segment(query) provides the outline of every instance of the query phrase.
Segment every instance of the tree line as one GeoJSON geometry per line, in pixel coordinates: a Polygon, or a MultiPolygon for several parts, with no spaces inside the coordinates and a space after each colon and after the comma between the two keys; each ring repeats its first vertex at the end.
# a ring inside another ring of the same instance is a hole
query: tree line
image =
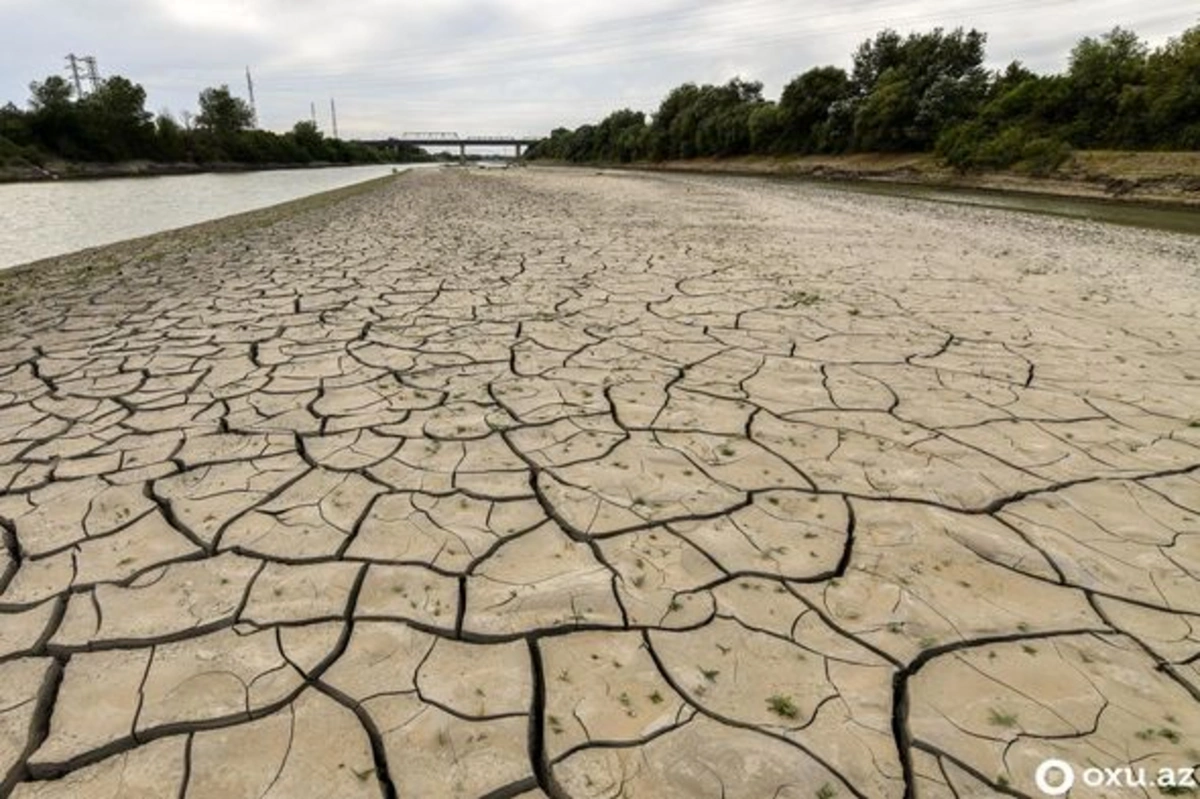
{"type": "Polygon", "coordinates": [[[622,108],[595,124],[557,129],[531,149],[529,157],[581,162],[622,162],[733,156],[871,152],[935,152],[957,169],[1023,167],[1035,172],[1049,172],[1068,159],[1071,149],[1200,150],[1200,29],[1197,25],[1153,51],[1134,33],[1118,27],[1099,37],[1084,37],[1072,50],[1065,73],[1039,76],[1016,61],[1000,72],[984,69],[986,34],[974,31],[936,29],[902,36],[889,28],[862,43],[853,54],[850,72],[835,66],[814,67],[788,82],[777,102],[764,98],[761,83],[736,78],[723,85],[684,84],[672,90],[652,115],[622,108]]]}
{"type": "Polygon", "coordinates": [[[0,166],[31,164],[42,166],[56,160],[72,162],[112,162],[143,160],[166,163],[302,164],[315,162],[352,163],[429,159],[425,152],[415,147],[385,156],[373,148],[325,136],[311,120],[298,121],[289,132],[281,134],[255,128],[254,112],[244,100],[233,95],[227,86],[206,88],[199,93],[197,114],[185,113],[180,120],[165,112],[154,115],[145,109],[146,93],[143,87],[120,75],[104,79],[92,92],[80,96],[71,83],[58,75],[30,83],[31,95],[25,110],[10,102],[0,109],[0,166]]]}

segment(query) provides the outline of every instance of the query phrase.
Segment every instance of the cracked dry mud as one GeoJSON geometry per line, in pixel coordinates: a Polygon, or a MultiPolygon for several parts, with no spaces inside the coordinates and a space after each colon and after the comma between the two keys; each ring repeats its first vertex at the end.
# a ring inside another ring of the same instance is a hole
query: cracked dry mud
{"type": "Polygon", "coordinates": [[[750,180],[515,170],[415,172],[353,197],[71,256],[13,277],[0,337],[0,797],[730,797],[965,797],[1035,794],[1033,768],[1048,756],[1083,765],[1181,766],[1200,760],[1200,242],[1186,237],[750,180]]]}

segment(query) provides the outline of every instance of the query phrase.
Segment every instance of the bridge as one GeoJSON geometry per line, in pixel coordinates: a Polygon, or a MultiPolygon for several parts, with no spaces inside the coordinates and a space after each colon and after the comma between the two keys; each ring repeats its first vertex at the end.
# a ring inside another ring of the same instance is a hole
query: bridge
{"type": "Polygon", "coordinates": [[[491,135],[475,135],[461,136],[454,132],[405,132],[399,136],[378,140],[359,140],[358,144],[389,150],[397,150],[400,146],[437,147],[458,147],[460,159],[465,159],[467,147],[477,146],[500,147],[514,146],[516,158],[521,158],[522,149],[538,142],[540,138],[491,135]]]}

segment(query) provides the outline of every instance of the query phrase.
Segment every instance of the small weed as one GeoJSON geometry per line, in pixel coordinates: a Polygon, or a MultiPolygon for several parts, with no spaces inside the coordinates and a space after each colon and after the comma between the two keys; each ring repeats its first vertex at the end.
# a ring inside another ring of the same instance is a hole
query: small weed
{"type": "Polygon", "coordinates": [[[795,304],[807,307],[814,305],[821,301],[821,297],[815,293],[800,290],[790,292],[787,296],[788,301],[795,304]]]}
{"type": "Polygon", "coordinates": [[[647,696],[649,700],[652,704],[660,704],[664,702],[664,698],[660,691],[656,690],[647,696]]]}
{"type": "Polygon", "coordinates": [[[547,717],[547,723],[551,730],[555,734],[563,734],[564,730],[560,721],[557,716],[551,715],[547,717]]]}
{"type": "Polygon", "coordinates": [[[989,712],[989,722],[993,725],[1003,727],[1013,727],[1017,722],[1017,718],[1016,714],[1000,711],[992,708],[989,712]]]}
{"type": "Polygon", "coordinates": [[[837,794],[836,789],[828,783],[824,783],[815,793],[816,799],[833,799],[837,794]]]}
{"type": "Polygon", "coordinates": [[[772,696],[767,700],[767,704],[770,711],[784,718],[793,719],[797,718],[799,711],[791,697],[777,694],[772,696]]]}
{"type": "Polygon", "coordinates": [[[701,673],[708,682],[715,683],[717,677],[720,673],[720,670],[706,669],[701,669],[701,673]]]}
{"type": "Polygon", "coordinates": [[[1022,650],[1027,654],[1034,655],[1038,652],[1037,648],[1030,645],[1022,645],[1022,650]]]}

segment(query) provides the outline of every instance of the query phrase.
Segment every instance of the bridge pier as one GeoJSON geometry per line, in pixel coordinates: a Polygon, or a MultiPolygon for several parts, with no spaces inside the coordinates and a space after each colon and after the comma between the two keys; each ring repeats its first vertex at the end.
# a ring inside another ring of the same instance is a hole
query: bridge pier
{"type": "Polygon", "coordinates": [[[522,145],[519,143],[515,143],[515,159],[519,161],[521,159],[522,151],[522,145]]]}
{"type": "Polygon", "coordinates": [[[466,163],[466,159],[465,144],[460,142],[459,147],[460,153],[459,157],[461,165],[466,163]]]}

